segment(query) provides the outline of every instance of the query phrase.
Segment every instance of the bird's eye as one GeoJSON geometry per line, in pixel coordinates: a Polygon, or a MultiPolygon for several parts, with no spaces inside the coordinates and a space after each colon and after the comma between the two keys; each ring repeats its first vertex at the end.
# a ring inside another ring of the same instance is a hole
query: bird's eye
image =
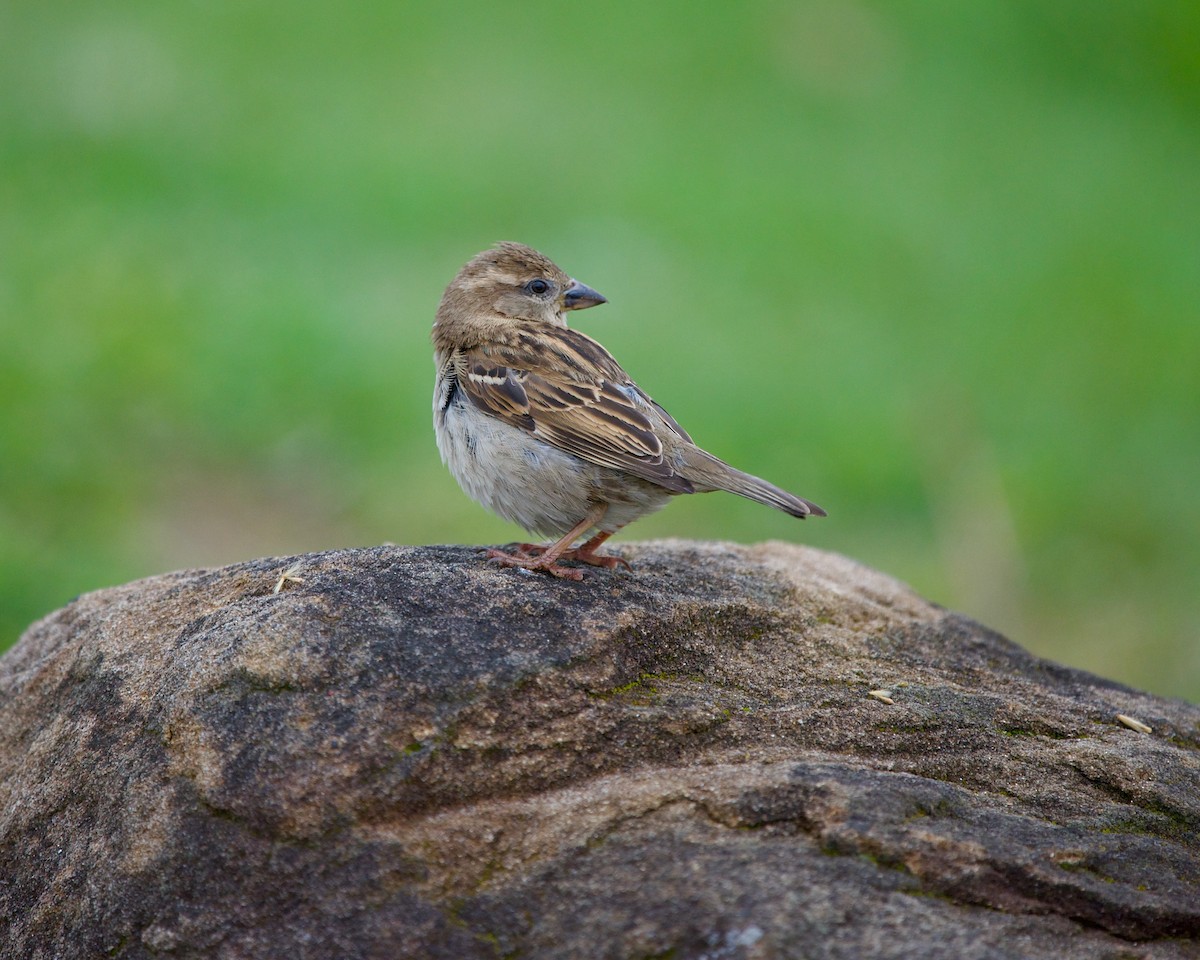
{"type": "Polygon", "coordinates": [[[544,296],[550,289],[550,284],[546,279],[539,278],[527,282],[524,287],[525,291],[536,296],[544,296]]]}

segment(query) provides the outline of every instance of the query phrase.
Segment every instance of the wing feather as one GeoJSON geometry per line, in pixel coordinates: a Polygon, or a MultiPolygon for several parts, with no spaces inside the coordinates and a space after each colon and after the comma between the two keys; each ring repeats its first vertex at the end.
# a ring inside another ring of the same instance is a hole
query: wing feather
{"type": "Polygon", "coordinates": [[[690,438],[666,412],[642,392],[603,347],[583,334],[563,328],[534,337],[524,333],[508,342],[462,351],[460,386],[476,407],[588,462],[630,473],[678,493],[694,492],[694,484],[678,474],[664,456],[664,446],[657,431],[665,427],[690,443],[690,438]]]}

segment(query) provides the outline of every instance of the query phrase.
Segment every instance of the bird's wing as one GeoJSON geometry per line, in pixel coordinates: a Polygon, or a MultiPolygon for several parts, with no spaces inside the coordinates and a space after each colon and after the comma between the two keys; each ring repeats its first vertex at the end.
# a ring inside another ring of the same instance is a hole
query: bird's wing
{"type": "Polygon", "coordinates": [[[670,416],[639,389],[601,345],[580,333],[565,328],[553,328],[463,350],[456,363],[460,387],[476,407],[590,463],[627,472],[678,493],[694,492],[693,483],[676,473],[674,465],[664,456],[663,437],[692,441],[670,416]]]}

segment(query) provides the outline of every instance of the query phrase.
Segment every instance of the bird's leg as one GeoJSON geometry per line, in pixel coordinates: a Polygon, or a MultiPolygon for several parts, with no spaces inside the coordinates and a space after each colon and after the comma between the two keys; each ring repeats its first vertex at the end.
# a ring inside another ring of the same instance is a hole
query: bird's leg
{"type": "Polygon", "coordinates": [[[551,547],[543,544],[523,543],[514,543],[515,552],[518,554],[534,557],[538,556],[546,552],[551,547]]]}
{"type": "Polygon", "coordinates": [[[627,570],[632,570],[631,564],[622,557],[611,555],[598,555],[595,551],[610,537],[617,531],[601,531],[580,546],[564,554],[564,558],[571,559],[591,565],[612,569],[618,566],[624,566],[627,570]]]}
{"type": "Polygon", "coordinates": [[[488,549],[487,554],[488,560],[503,566],[521,567],[532,570],[540,570],[558,577],[581,581],[584,575],[581,571],[557,565],[558,559],[569,552],[569,548],[575,539],[594,526],[601,520],[607,508],[607,504],[601,502],[587,516],[555,543],[541,551],[540,555],[531,557],[523,549],[531,545],[520,545],[513,555],[497,549],[488,549]]]}
{"type": "MultiPolygon", "coordinates": [[[[600,531],[593,537],[578,547],[563,552],[559,559],[576,561],[595,566],[611,569],[622,565],[627,569],[632,570],[631,564],[623,558],[617,556],[596,554],[596,550],[617,531],[600,531]]],[[[517,555],[540,556],[552,548],[545,545],[525,543],[519,543],[514,546],[517,555]]]]}

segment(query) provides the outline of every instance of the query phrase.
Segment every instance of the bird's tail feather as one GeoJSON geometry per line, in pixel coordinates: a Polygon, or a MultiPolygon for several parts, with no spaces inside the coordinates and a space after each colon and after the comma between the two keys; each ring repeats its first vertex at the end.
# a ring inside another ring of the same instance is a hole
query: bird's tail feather
{"type": "Polygon", "coordinates": [[[702,450],[695,451],[701,455],[690,461],[686,475],[696,486],[698,491],[720,489],[775,508],[802,519],[810,515],[824,517],[827,512],[814,503],[794,495],[762,479],[738,470],[702,450]]]}

